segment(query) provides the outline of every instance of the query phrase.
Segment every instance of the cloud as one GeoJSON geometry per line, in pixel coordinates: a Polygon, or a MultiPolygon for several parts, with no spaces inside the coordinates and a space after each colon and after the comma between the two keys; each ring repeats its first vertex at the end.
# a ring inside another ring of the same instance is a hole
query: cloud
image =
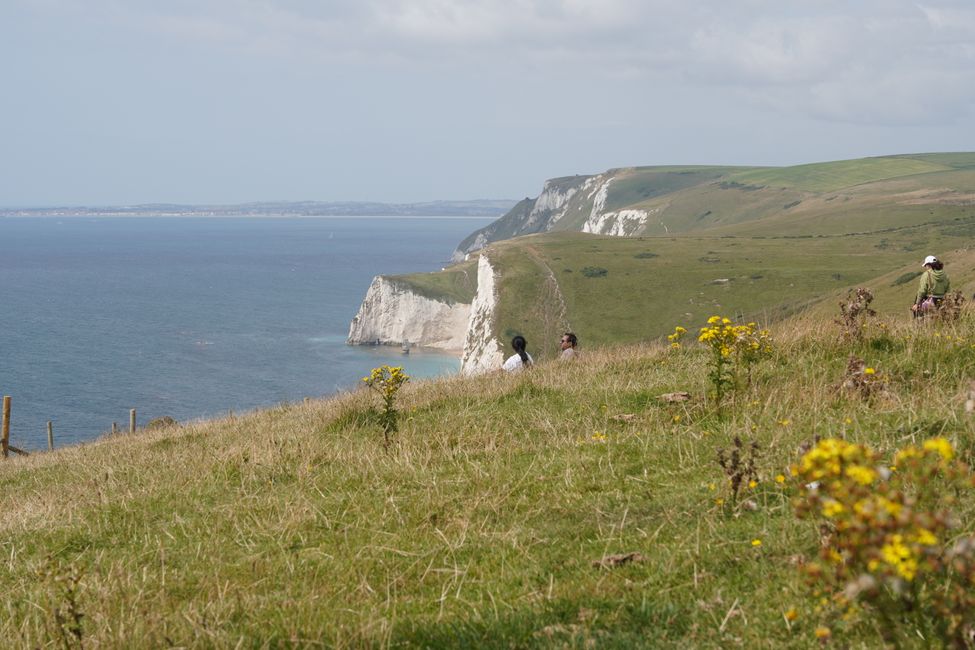
{"type": "Polygon", "coordinates": [[[753,0],[676,3],[660,0],[366,0],[174,0],[164,3],[146,0],[13,0],[49,14],[73,12],[90,20],[110,21],[137,32],[260,56],[277,56],[302,64],[437,68],[445,71],[494,70],[500,75],[520,75],[526,67],[537,73],[594,79],[619,76],[648,86],[686,84],[733,93],[778,112],[856,123],[927,124],[969,115],[975,102],[975,10],[967,0],[935,0],[918,4],[907,0],[864,0],[855,3],[827,0],[811,3],[753,0]]]}

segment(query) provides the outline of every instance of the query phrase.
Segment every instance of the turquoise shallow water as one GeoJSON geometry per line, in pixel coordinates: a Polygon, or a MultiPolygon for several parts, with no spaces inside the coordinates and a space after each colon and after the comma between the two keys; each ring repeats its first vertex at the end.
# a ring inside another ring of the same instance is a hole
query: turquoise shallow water
{"type": "Polygon", "coordinates": [[[439,270],[462,237],[492,221],[488,218],[0,218],[0,393],[13,396],[11,443],[30,450],[46,447],[46,421],[53,420],[57,446],[82,442],[109,430],[113,421],[127,428],[129,408],[137,408],[139,425],[164,414],[182,421],[333,393],[351,387],[373,367],[387,363],[404,366],[409,374],[424,378],[457,371],[457,358],[418,350],[404,356],[396,349],[345,346],[349,323],[374,275],[439,270]]]}

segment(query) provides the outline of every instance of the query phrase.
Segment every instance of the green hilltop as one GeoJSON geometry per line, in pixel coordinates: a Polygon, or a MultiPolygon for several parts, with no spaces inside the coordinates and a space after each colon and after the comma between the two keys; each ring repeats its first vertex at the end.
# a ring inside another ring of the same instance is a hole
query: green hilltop
{"type": "MultiPolygon", "coordinates": [[[[975,152],[894,156],[773,168],[715,167],[642,167],[614,169],[600,176],[566,177],[547,182],[543,209],[533,211],[534,200],[527,199],[485,230],[496,237],[483,248],[499,275],[496,335],[504,346],[514,333],[524,334],[542,357],[554,354],[558,335],[567,328],[576,332],[585,344],[629,343],[658,338],[670,332],[675,323],[698,325],[718,311],[770,323],[822,302],[832,305],[851,287],[865,285],[885,289],[890,280],[918,270],[924,255],[935,253],[944,260],[955,287],[970,296],[975,278],[969,272],[967,251],[975,231],[975,152]],[[580,233],[592,214],[600,183],[607,186],[601,214],[631,211],[647,215],[642,225],[622,227],[624,237],[580,233]],[[556,210],[553,196],[566,199],[556,210]]],[[[471,261],[437,274],[401,276],[399,280],[422,288],[432,297],[435,282],[456,286],[455,278],[472,278],[471,261]]],[[[906,312],[913,298],[914,284],[902,283],[879,303],[885,310],[906,312]]],[[[451,300],[470,300],[475,287],[468,283],[448,295],[451,300]]]]}

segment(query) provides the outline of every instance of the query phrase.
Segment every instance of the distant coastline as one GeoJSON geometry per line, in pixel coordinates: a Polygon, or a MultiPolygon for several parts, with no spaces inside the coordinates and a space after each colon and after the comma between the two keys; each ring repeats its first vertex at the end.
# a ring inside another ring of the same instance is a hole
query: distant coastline
{"type": "Polygon", "coordinates": [[[513,200],[501,200],[486,199],[465,201],[437,201],[412,203],[342,202],[266,202],[219,205],[146,204],[119,206],[69,206],[0,208],[0,217],[228,217],[449,217],[495,217],[503,215],[517,203],[513,200]]]}

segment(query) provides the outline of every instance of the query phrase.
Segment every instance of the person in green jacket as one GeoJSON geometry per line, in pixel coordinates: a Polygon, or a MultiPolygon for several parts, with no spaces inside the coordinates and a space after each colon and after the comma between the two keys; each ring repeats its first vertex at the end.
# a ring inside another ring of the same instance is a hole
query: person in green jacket
{"type": "Polygon", "coordinates": [[[943,268],[943,263],[932,255],[928,255],[921,266],[926,270],[921,275],[915,301],[911,309],[917,317],[926,312],[935,310],[939,306],[950,287],[950,281],[943,268]]]}

